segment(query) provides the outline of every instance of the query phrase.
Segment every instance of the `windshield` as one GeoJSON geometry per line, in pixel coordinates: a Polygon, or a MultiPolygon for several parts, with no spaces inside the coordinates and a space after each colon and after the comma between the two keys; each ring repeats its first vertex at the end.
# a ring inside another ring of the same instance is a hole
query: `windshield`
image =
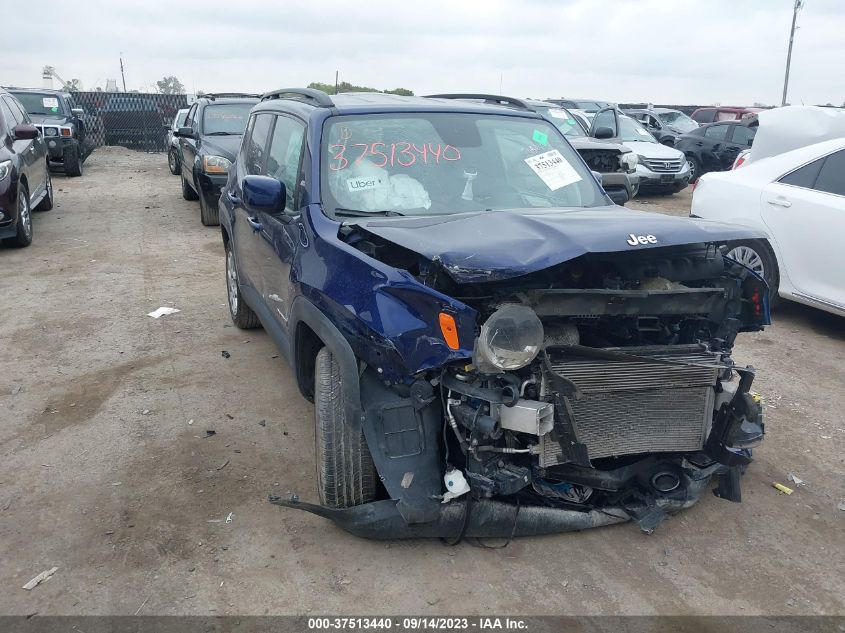
{"type": "Polygon", "coordinates": [[[562,108],[536,106],[533,110],[545,116],[567,137],[587,137],[586,133],[576,119],[566,110],[562,108]]]}
{"type": "Polygon", "coordinates": [[[207,135],[243,135],[250,111],[254,103],[227,103],[209,105],[203,111],[203,127],[202,134],[207,135]]]}
{"type": "Polygon", "coordinates": [[[635,141],[657,143],[656,139],[649,133],[647,129],[638,122],[627,116],[619,115],[619,136],[623,142],[631,142],[635,141]]]}
{"type": "Polygon", "coordinates": [[[667,112],[659,113],[658,116],[663,123],[676,128],[682,132],[687,132],[698,128],[699,126],[695,121],[683,113],[674,111],[672,112],[667,112]]]}
{"type": "Polygon", "coordinates": [[[19,92],[11,92],[21,103],[25,111],[30,114],[43,115],[58,115],[62,113],[62,107],[59,98],[54,94],[19,92]]]}
{"type": "Polygon", "coordinates": [[[609,104],[605,102],[589,101],[573,101],[576,105],[577,109],[583,110],[587,112],[596,112],[601,109],[608,106],[609,104]]]}
{"type": "Polygon", "coordinates": [[[183,110],[179,110],[176,116],[174,123],[174,130],[184,126],[186,121],[189,110],[184,108],[183,110]]]}
{"type": "Polygon", "coordinates": [[[544,120],[507,116],[452,113],[392,114],[332,117],[325,123],[321,156],[324,208],[338,215],[355,215],[397,213],[404,215],[437,215],[507,209],[601,206],[607,204],[604,195],[578,155],[551,124],[544,120]]]}

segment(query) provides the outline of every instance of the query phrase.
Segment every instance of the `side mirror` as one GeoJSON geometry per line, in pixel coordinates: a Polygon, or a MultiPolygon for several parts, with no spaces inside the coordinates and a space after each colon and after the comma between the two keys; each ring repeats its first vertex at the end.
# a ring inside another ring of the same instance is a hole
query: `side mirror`
{"type": "Polygon", "coordinates": [[[594,137],[598,139],[606,139],[613,138],[614,134],[612,129],[608,127],[598,127],[594,133],[594,137]]]}
{"type": "Polygon", "coordinates": [[[72,115],[78,118],[84,116],[84,110],[81,108],[73,108],[71,111],[72,115]]]}
{"type": "Polygon", "coordinates": [[[175,136],[179,137],[190,138],[196,138],[196,135],[191,127],[179,127],[175,132],[175,136]]]}
{"type": "Polygon", "coordinates": [[[243,198],[245,206],[252,211],[260,211],[272,215],[279,215],[285,212],[286,200],[286,187],[284,183],[272,177],[256,175],[249,175],[243,179],[243,198]]]}
{"type": "Polygon", "coordinates": [[[603,174],[597,171],[593,170],[591,172],[593,176],[599,185],[603,187],[603,174]]]}
{"type": "Polygon", "coordinates": [[[20,124],[13,128],[12,132],[14,140],[32,140],[38,138],[39,134],[39,130],[35,126],[28,124],[20,124]]]}

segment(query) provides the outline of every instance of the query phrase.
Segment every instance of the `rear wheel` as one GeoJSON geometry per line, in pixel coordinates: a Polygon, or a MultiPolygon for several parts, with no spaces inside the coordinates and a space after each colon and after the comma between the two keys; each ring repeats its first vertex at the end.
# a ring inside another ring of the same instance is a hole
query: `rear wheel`
{"type": "Polygon", "coordinates": [[[233,251],[228,241],[225,248],[226,254],[226,272],[228,305],[233,323],[240,329],[252,329],[258,327],[260,324],[258,317],[243,299],[240,290],[236,263],[233,251]]]}
{"type": "Polygon", "coordinates": [[[83,165],[79,146],[76,144],[70,144],[65,147],[63,157],[64,171],[67,176],[76,177],[82,176],[83,172],[83,165]]]}
{"type": "Polygon", "coordinates": [[[31,212],[29,202],[29,193],[25,185],[20,184],[18,190],[18,203],[17,207],[18,219],[16,233],[14,237],[3,240],[4,244],[16,247],[25,247],[31,245],[33,232],[31,212]]]}
{"type": "Polygon", "coordinates": [[[315,365],[314,397],[316,428],[317,475],[320,499],[323,505],[338,508],[349,507],[366,503],[376,498],[377,482],[375,467],[360,425],[353,429],[347,422],[340,366],[328,348],[324,347],[317,354],[315,365]]]}
{"type": "Polygon", "coordinates": [[[183,173],[181,175],[181,181],[182,193],[183,199],[188,200],[198,200],[198,195],[186,180],[183,173]]]}
{"type": "Polygon", "coordinates": [[[726,256],[742,264],[762,277],[770,288],[769,302],[770,306],[774,306],[778,303],[779,271],[775,256],[770,246],[764,240],[749,240],[729,243],[726,252],[726,256]]]}
{"type": "Polygon", "coordinates": [[[180,174],[180,168],[181,168],[178,154],[175,148],[171,148],[168,154],[168,161],[169,167],[171,174],[176,175],[180,174]]]}
{"type": "Polygon", "coordinates": [[[46,195],[36,207],[35,211],[50,211],[53,207],[53,189],[50,172],[48,171],[46,178],[46,195]]]}

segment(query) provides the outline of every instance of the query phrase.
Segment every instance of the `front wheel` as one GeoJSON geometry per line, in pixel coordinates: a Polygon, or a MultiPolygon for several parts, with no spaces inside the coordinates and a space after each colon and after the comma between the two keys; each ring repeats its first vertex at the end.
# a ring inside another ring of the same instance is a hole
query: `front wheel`
{"type": "Polygon", "coordinates": [[[322,347],[317,354],[315,364],[314,399],[316,427],[316,438],[317,474],[320,500],[323,505],[336,508],[344,508],[363,504],[376,499],[377,481],[375,467],[360,424],[353,428],[347,421],[342,377],[339,364],[327,347],[322,347]]]}
{"type": "Polygon", "coordinates": [[[728,243],[725,255],[750,269],[765,280],[769,288],[769,307],[774,307],[779,301],[778,289],[779,285],[779,271],[776,258],[769,244],[762,240],[748,240],[728,243]]]}
{"type": "Polygon", "coordinates": [[[208,204],[205,194],[200,192],[199,197],[201,217],[202,224],[206,226],[215,226],[219,225],[219,211],[217,207],[208,204]]]}
{"type": "Polygon", "coordinates": [[[72,177],[78,177],[83,175],[83,162],[80,153],[80,147],[76,144],[70,144],[65,147],[63,158],[64,170],[66,175],[72,177]]]}

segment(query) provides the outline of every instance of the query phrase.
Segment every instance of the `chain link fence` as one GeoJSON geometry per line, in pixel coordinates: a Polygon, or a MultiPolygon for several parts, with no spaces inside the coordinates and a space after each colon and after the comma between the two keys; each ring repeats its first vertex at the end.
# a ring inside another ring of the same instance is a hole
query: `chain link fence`
{"type": "Polygon", "coordinates": [[[183,94],[126,93],[94,92],[74,92],[73,97],[85,112],[85,122],[89,137],[95,147],[106,145],[116,145],[147,152],[166,152],[168,148],[168,132],[166,128],[170,126],[178,110],[188,107],[187,97],[183,94]]]}

